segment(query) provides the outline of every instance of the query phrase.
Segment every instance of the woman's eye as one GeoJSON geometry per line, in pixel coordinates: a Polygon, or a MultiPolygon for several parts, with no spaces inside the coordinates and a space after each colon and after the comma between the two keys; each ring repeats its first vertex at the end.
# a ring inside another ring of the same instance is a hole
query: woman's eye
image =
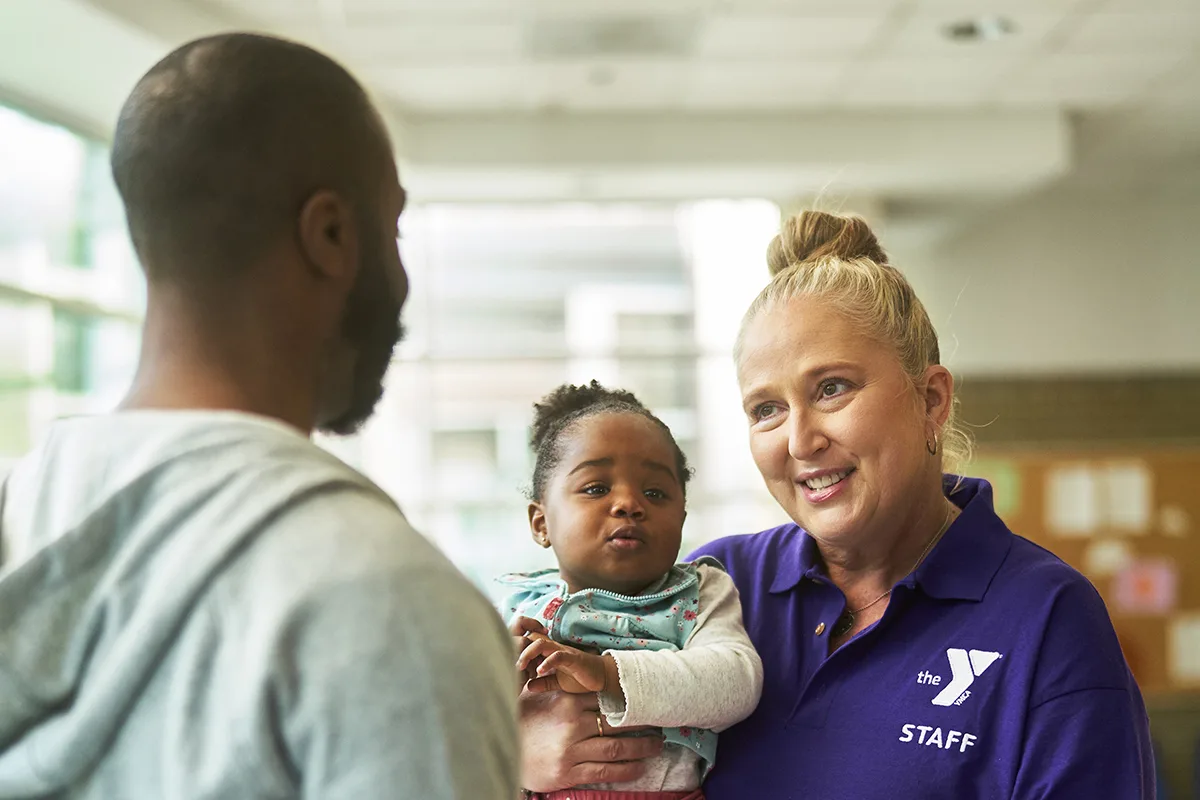
{"type": "Polygon", "coordinates": [[[835,397],[849,390],[849,385],[846,381],[840,380],[830,380],[821,384],[820,391],[821,397],[826,398],[835,397]]]}
{"type": "Polygon", "coordinates": [[[778,404],[773,403],[764,403],[753,409],[753,417],[755,421],[762,421],[776,414],[779,410],[778,404]]]}

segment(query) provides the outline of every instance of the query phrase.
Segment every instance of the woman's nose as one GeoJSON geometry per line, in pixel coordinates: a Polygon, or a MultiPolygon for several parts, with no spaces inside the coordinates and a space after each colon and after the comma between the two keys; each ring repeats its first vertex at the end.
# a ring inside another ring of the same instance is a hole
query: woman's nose
{"type": "Polygon", "coordinates": [[[815,454],[828,447],[829,442],[818,422],[810,414],[793,412],[789,420],[789,428],[788,450],[792,458],[798,461],[808,461],[815,454]]]}

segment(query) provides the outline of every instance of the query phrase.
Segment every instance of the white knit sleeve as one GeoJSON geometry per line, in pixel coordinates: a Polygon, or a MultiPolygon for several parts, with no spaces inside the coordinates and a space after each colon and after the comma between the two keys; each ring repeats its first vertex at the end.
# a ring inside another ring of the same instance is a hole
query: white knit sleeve
{"type": "Polygon", "coordinates": [[[746,718],[756,707],[762,692],[762,663],[745,630],[739,596],[731,578],[719,568],[701,565],[699,569],[699,614],[696,627],[681,651],[606,651],[617,662],[622,696],[615,693],[600,693],[600,707],[609,725],[626,727],[647,725],[665,727],[695,726],[720,731],[746,718]]]}

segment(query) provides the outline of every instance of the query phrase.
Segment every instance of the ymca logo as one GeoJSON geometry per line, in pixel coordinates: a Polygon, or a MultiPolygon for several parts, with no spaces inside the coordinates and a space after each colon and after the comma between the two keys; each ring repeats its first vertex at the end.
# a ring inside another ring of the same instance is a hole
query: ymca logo
{"type": "MultiPolygon", "coordinates": [[[[962,704],[970,695],[969,687],[996,661],[1003,657],[1001,653],[991,651],[967,650],[956,648],[951,648],[946,651],[952,674],[951,681],[931,700],[932,704],[945,707],[962,704]]],[[[924,685],[939,686],[943,680],[941,676],[922,671],[918,674],[917,683],[924,685]]]]}

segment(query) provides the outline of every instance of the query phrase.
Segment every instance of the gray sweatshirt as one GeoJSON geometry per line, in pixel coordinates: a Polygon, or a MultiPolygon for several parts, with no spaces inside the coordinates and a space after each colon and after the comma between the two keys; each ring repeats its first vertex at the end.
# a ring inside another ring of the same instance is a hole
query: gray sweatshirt
{"type": "Polygon", "coordinates": [[[411,528],[387,496],[361,475],[282,424],[240,414],[204,412],[129,412],[59,423],[43,446],[17,465],[7,483],[0,532],[0,798],[38,797],[137,800],[272,798],[512,798],[516,792],[515,678],[510,640],[490,605],[433,546],[411,528]]]}

